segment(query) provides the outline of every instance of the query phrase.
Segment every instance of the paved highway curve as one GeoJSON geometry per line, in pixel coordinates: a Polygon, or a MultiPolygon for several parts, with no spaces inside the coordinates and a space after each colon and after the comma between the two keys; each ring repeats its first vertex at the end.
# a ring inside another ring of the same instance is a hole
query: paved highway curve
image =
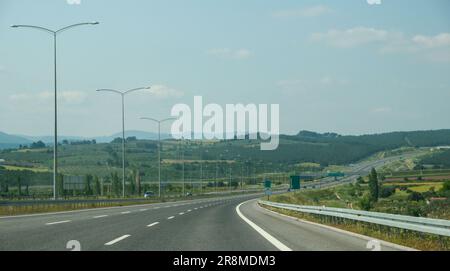
{"type": "MultiPolygon", "coordinates": [[[[261,194],[195,200],[180,202],[84,210],[61,213],[30,215],[0,218],[0,250],[34,251],[39,250],[64,251],[69,240],[76,240],[80,242],[82,250],[98,250],[107,251],[111,250],[148,251],[246,251],[309,250],[317,251],[328,250],[367,250],[368,238],[341,232],[322,226],[300,221],[277,214],[259,207],[256,200],[261,194]]],[[[402,247],[382,243],[382,250],[402,250],[402,247]]]]}

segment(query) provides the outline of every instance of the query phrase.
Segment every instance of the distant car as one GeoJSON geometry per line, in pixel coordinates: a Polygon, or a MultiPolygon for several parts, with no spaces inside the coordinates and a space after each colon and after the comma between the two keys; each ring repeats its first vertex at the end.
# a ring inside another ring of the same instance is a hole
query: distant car
{"type": "Polygon", "coordinates": [[[187,196],[192,196],[192,193],[191,192],[187,192],[186,195],[187,196]]]}
{"type": "Polygon", "coordinates": [[[148,191],[144,193],[144,198],[147,198],[155,196],[153,195],[155,194],[151,191],[148,191]]]}

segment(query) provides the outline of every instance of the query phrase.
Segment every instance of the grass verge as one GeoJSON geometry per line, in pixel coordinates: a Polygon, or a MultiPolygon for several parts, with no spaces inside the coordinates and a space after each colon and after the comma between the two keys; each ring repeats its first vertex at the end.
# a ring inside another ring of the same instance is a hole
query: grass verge
{"type": "Polygon", "coordinates": [[[262,205],[262,207],[279,213],[305,220],[329,226],[367,236],[369,236],[375,239],[382,240],[420,250],[429,251],[450,251],[450,237],[441,236],[418,232],[368,223],[346,219],[321,215],[309,214],[262,205]]]}

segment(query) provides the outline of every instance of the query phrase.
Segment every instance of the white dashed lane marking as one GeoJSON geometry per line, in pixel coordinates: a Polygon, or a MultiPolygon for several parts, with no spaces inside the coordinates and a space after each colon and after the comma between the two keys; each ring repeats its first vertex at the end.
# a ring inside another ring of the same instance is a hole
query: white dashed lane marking
{"type": "Polygon", "coordinates": [[[67,223],[72,221],[70,220],[65,220],[67,221],[63,221],[51,222],[45,224],[47,225],[53,225],[67,223]]]}
{"type": "Polygon", "coordinates": [[[131,236],[129,235],[124,235],[120,237],[113,240],[109,242],[105,243],[105,246],[109,246],[121,241],[131,236]]]}

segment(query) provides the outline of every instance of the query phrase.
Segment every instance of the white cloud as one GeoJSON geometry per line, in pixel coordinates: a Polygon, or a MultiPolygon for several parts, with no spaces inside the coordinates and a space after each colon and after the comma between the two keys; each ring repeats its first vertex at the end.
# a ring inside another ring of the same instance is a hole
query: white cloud
{"type": "Polygon", "coordinates": [[[381,5],[382,3],[382,1],[380,0],[366,0],[366,2],[370,5],[381,5]]]}
{"type": "Polygon", "coordinates": [[[272,16],[276,18],[285,18],[306,17],[315,17],[327,14],[333,11],[328,6],[322,5],[318,5],[310,7],[298,9],[292,9],[280,10],[273,13],[272,16]]]}
{"type": "Polygon", "coordinates": [[[81,4],[81,0],[66,0],[67,4],[72,5],[80,5],[81,4]]]}
{"type": "Polygon", "coordinates": [[[183,96],[184,94],[183,92],[169,87],[165,85],[159,84],[155,85],[153,85],[147,92],[151,93],[154,97],[162,99],[171,98],[179,98],[183,96]]]}
{"type": "MultiPolygon", "coordinates": [[[[10,100],[14,101],[18,101],[22,102],[27,101],[46,102],[54,100],[54,92],[50,91],[44,91],[35,94],[21,93],[13,94],[9,96],[10,100]]],[[[82,92],[76,91],[62,91],[58,93],[58,101],[62,102],[66,104],[79,104],[84,102],[86,98],[86,94],[82,92]]]]}
{"type": "Polygon", "coordinates": [[[309,39],[314,42],[321,42],[333,47],[342,48],[354,48],[359,46],[378,45],[378,51],[381,53],[405,53],[409,54],[418,53],[426,59],[435,62],[450,62],[450,33],[443,33],[432,36],[417,35],[409,37],[402,33],[366,27],[357,27],[344,30],[337,30],[333,29],[323,33],[313,33],[309,39]]]}
{"type": "Polygon", "coordinates": [[[246,59],[252,56],[253,54],[250,50],[242,48],[243,49],[237,49],[235,50],[227,48],[214,48],[207,51],[207,54],[213,56],[224,58],[235,59],[246,59]]]}
{"type": "Polygon", "coordinates": [[[313,41],[320,42],[324,42],[332,46],[342,48],[352,48],[358,46],[372,43],[377,42],[383,42],[387,40],[389,35],[388,31],[364,27],[356,27],[351,29],[343,30],[338,30],[332,29],[325,33],[316,33],[312,34],[311,39],[313,41]]]}
{"type": "Polygon", "coordinates": [[[435,36],[429,36],[417,35],[412,38],[412,41],[416,44],[423,47],[431,48],[446,47],[450,46],[450,33],[442,33],[435,36]]]}

